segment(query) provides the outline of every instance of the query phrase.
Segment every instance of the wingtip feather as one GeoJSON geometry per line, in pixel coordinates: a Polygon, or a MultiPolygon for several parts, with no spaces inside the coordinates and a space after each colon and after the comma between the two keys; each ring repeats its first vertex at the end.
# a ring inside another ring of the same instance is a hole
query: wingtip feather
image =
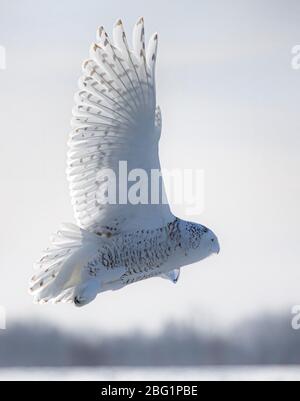
{"type": "Polygon", "coordinates": [[[117,20],[114,25],[116,27],[124,25],[123,24],[122,20],[121,19],[117,19],[117,20]]]}

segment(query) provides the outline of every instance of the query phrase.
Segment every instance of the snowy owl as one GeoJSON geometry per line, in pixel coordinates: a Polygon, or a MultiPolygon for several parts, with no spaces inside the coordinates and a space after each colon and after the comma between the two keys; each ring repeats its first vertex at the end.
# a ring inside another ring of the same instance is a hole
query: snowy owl
{"type": "Polygon", "coordinates": [[[45,250],[37,265],[37,271],[30,283],[30,291],[36,302],[70,302],[80,307],[92,302],[99,293],[110,290],[118,290],[132,283],[154,277],[160,277],[177,283],[181,267],[195,263],[219,251],[218,239],[212,231],[202,225],[182,220],[172,215],[168,203],[160,201],[144,203],[130,202],[124,195],[124,189],[117,185],[114,195],[119,197],[116,203],[108,195],[109,183],[119,181],[123,172],[119,169],[121,160],[129,171],[142,170],[147,173],[161,170],[158,151],[158,146],[161,133],[161,112],[156,103],[155,70],[158,42],[158,34],[153,34],[146,49],[145,42],[144,19],[140,18],[133,29],[133,49],[129,48],[122,22],[118,20],[114,26],[112,41],[102,27],[98,29],[96,42],[91,46],[89,59],[83,63],[83,74],[79,82],[79,90],[75,96],[76,104],[73,111],[72,127],[69,142],[67,175],[69,180],[71,197],[77,225],[65,224],[52,238],[51,246],[45,250]],[[114,180],[108,180],[110,171],[115,172],[114,180]]]}

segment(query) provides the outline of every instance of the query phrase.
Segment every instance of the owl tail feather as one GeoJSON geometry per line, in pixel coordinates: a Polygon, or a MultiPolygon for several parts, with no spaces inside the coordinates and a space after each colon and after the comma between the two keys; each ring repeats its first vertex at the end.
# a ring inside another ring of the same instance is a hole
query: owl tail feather
{"type": "Polygon", "coordinates": [[[84,260],[90,249],[95,249],[95,242],[100,241],[97,235],[84,230],[75,225],[67,223],[63,225],[59,231],[51,238],[51,246],[43,252],[41,259],[36,264],[36,273],[31,279],[29,293],[34,296],[35,303],[46,303],[50,301],[54,303],[63,302],[73,302],[74,296],[74,289],[79,284],[81,276],[81,269],[84,263],[84,260]]]}

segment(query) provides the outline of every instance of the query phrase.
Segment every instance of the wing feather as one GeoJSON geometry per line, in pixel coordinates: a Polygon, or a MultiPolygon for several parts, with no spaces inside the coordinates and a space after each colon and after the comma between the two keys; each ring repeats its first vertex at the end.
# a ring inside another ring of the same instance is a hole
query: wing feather
{"type": "MultiPolygon", "coordinates": [[[[112,42],[103,27],[98,28],[96,42],[90,48],[90,59],[83,63],[83,75],[79,81],[79,90],[75,96],[75,105],[73,109],[72,130],[69,141],[68,162],[67,172],[73,206],[78,225],[87,230],[99,233],[114,233],[136,229],[141,226],[148,227],[158,227],[174,220],[168,205],[132,204],[124,202],[108,203],[108,171],[113,171],[117,184],[120,178],[119,161],[126,161],[128,170],[142,169],[150,175],[152,169],[160,170],[158,147],[161,130],[161,110],[156,106],[155,87],[155,66],[157,54],[157,35],[153,35],[149,43],[146,54],[144,21],[141,17],[134,28],[133,37],[133,52],[129,49],[123,25],[120,20],[114,25],[112,42]]],[[[116,188],[116,195],[120,196],[120,188],[116,188]]]]}

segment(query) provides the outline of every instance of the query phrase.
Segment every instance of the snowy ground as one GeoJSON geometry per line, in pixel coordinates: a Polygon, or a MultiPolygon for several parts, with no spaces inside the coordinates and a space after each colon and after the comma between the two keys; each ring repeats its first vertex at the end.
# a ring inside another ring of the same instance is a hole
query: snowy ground
{"type": "Polygon", "coordinates": [[[64,380],[79,381],[90,380],[94,381],[111,380],[126,380],[130,381],[151,380],[170,380],[181,381],[185,380],[208,381],[226,381],[230,380],[261,381],[300,381],[300,367],[250,367],[220,368],[213,367],[211,368],[167,368],[163,369],[143,368],[137,368],[133,369],[129,368],[59,368],[61,369],[46,368],[0,369],[0,381],[10,381],[19,380],[23,381],[34,380],[64,380]]]}

